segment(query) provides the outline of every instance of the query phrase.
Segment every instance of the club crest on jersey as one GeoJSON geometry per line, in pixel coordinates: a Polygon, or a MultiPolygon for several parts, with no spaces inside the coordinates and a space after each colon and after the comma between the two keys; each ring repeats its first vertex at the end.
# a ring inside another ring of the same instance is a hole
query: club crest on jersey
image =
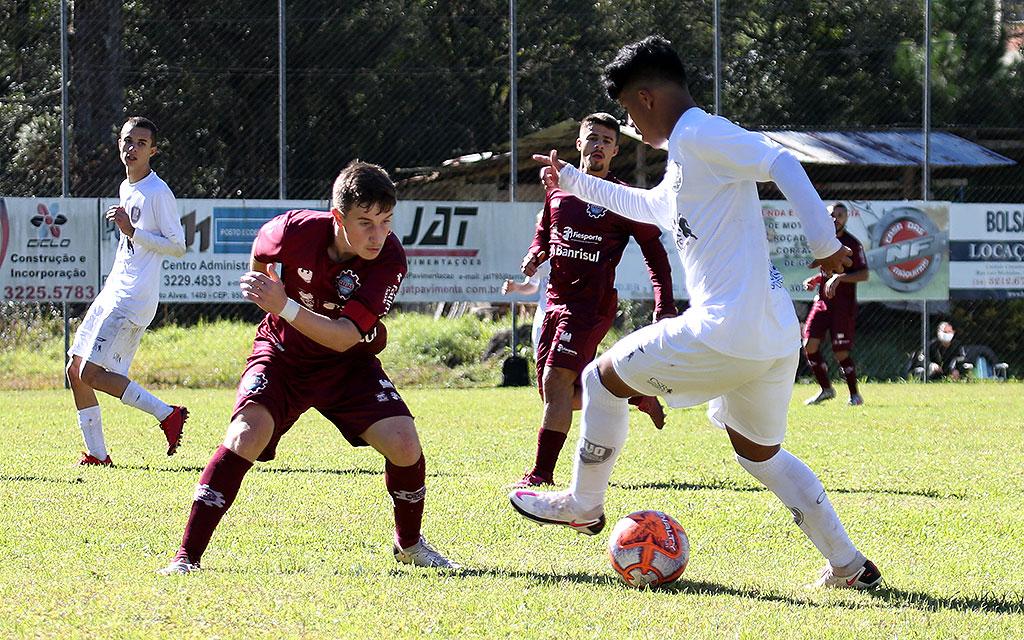
{"type": "Polygon", "coordinates": [[[674,176],[672,184],[672,188],[674,192],[678,193],[681,189],[683,182],[683,170],[681,164],[677,162],[672,162],[673,172],[674,176]]]}
{"type": "Polygon", "coordinates": [[[130,219],[133,225],[137,223],[141,217],[141,209],[137,206],[132,206],[130,213],[130,219]]]}
{"type": "Polygon", "coordinates": [[[607,211],[606,207],[602,207],[595,204],[588,204],[587,211],[589,217],[591,218],[598,219],[604,216],[607,211]]]}
{"type": "Polygon", "coordinates": [[[311,269],[301,268],[301,267],[297,269],[297,273],[303,281],[307,283],[311,283],[313,273],[311,269]]]}
{"type": "Polygon", "coordinates": [[[360,281],[358,275],[351,270],[345,270],[338,275],[336,281],[336,290],[340,298],[347,301],[360,285],[360,281]]]}
{"type": "Polygon", "coordinates": [[[243,380],[240,386],[243,394],[247,396],[252,395],[261,391],[267,387],[267,380],[265,374],[262,372],[256,372],[246,376],[243,380]]]}

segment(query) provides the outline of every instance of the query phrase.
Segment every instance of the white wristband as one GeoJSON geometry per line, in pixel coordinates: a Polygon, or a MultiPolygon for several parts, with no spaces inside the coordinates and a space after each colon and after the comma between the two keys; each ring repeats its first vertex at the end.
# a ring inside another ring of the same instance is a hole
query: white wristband
{"type": "Polygon", "coordinates": [[[301,306],[294,300],[289,298],[278,316],[290,323],[294,321],[298,314],[301,306]]]}

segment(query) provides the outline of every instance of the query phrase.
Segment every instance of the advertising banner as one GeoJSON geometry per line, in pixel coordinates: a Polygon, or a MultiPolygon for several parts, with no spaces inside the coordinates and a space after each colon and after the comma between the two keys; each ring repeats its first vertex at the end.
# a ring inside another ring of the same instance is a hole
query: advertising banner
{"type": "Polygon", "coordinates": [[[99,260],[97,202],[95,198],[68,199],[54,198],[5,198],[0,198],[0,294],[5,300],[41,302],[66,302],[91,301],[98,292],[99,260]]]}
{"type": "Polygon", "coordinates": [[[1024,298],[1024,206],[1017,204],[952,204],[950,212],[950,294],[952,298],[969,299],[1003,299],[1024,298]]]}
{"type": "MultiPolygon", "coordinates": [[[[949,202],[915,201],[845,201],[850,213],[846,229],[863,244],[870,272],[869,281],[857,284],[857,299],[862,301],[945,300],[949,294],[948,252],[949,238],[949,202]]],[[[783,275],[788,290],[795,300],[811,300],[817,291],[805,291],[802,282],[818,272],[807,267],[812,260],[798,217],[786,201],[762,201],[762,211],[769,242],[771,258],[783,275]]]]}

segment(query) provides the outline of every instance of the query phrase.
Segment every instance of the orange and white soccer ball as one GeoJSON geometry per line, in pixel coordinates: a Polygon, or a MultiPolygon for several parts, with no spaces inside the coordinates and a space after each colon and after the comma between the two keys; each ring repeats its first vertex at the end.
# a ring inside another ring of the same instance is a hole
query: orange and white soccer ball
{"type": "Polygon", "coordinates": [[[618,521],[611,533],[609,540],[609,554],[611,565],[623,581],[636,588],[661,586],[675,581],[684,571],[688,562],[690,550],[688,537],[684,529],[675,519],[660,511],[646,510],[632,513],[618,521]]]}

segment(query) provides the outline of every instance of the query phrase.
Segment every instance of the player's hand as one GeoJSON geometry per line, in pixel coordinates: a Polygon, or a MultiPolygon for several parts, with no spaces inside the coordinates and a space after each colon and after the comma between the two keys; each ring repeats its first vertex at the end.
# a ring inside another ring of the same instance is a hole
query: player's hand
{"type": "Polygon", "coordinates": [[[131,222],[130,217],[123,207],[119,206],[112,206],[105,212],[105,219],[114,223],[123,234],[129,237],[133,237],[135,229],[131,222]]]}
{"type": "Polygon", "coordinates": [[[803,281],[803,286],[806,291],[811,291],[819,286],[822,279],[822,277],[820,274],[808,278],[803,281]]]}
{"type": "Polygon", "coordinates": [[[547,190],[559,187],[559,172],[567,163],[558,158],[557,150],[552,149],[549,155],[537,154],[532,155],[533,160],[543,165],[540,172],[541,180],[547,190]]]}
{"type": "Polygon", "coordinates": [[[287,296],[283,284],[277,275],[273,264],[267,266],[268,271],[266,274],[256,271],[249,271],[240,278],[240,286],[243,298],[253,302],[266,312],[277,315],[282,311],[287,301],[287,296]]]}
{"type": "Polygon", "coordinates": [[[535,253],[532,251],[528,252],[524,257],[521,266],[521,270],[524,275],[528,277],[532,277],[536,273],[537,269],[544,261],[548,257],[545,251],[542,250],[535,253]]]}
{"type": "Polygon", "coordinates": [[[510,293],[517,293],[517,283],[511,279],[504,279],[501,289],[501,295],[507,295],[510,293]]]}
{"type": "Polygon", "coordinates": [[[824,290],[826,298],[831,299],[835,296],[839,285],[842,281],[842,274],[833,274],[826,282],[824,290]]]}
{"type": "Polygon", "coordinates": [[[828,257],[814,260],[808,267],[813,269],[819,268],[827,275],[844,272],[845,268],[852,265],[852,251],[849,247],[843,246],[836,252],[828,257]]]}

